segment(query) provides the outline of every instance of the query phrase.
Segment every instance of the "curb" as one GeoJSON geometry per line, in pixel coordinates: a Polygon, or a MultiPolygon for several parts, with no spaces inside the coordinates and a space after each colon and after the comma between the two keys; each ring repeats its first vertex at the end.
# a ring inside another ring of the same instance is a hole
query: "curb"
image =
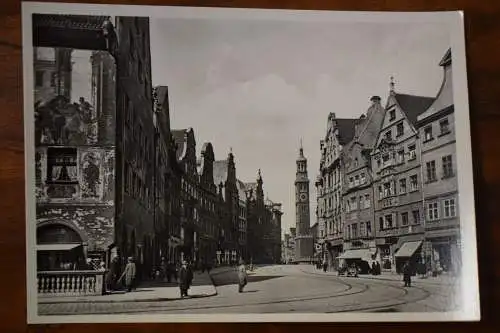
{"type": "MultiPolygon", "coordinates": [[[[161,298],[137,299],[115,300],[85,300],[57,301],[58,300],[50,301],[46,301],[38,300],[38,304],[66,304],[89,303],[131,303],[150,302],[154,302],[171,301],[184,299],[180,297],[172,298],[163,297],[161,298]]],[[[189,296],[185,299],[203,298],[215,296],[217,295],[217,292],[215,286],[213,286],[214,290],[213,292],[199,295],[195,295],[189,296]]]]}
{"type": "MultiPolygon", "coordinates": [[[[359,275],[357,278],[367,279],[369,280],[388,281],[399,282],[402,280],[394,279],[379,278],[368,275],[369,276],[359,275]]],[[[444,285],[452,286],[456,285],[454,283],[444,282],[441,283],[437,282],[429,282],[424,279],[420,279],[416,280],[412,280],[415,281],[421,282],[428,285],[437,285],[435,286],[444,285]]],[[[338,275],[330,274],[323,274],[314,272],[310,272],[302,270],[301,271],[307,274],[317,275],[322,276],[328,276],[339,277],[338,275]]]]}

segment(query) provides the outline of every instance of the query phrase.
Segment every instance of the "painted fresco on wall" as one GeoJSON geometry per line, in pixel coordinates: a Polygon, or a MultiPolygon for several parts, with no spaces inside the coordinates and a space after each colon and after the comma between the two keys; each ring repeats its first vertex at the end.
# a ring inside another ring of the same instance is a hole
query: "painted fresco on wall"
{"type": "Polygon", "coordinates": [[[99,199],[102,197],[103,189],[103,174],[101,170],[102,158],[102,151],[94,149],[89,150],[81,152],[80,159],[80,168],[81,172],[80,179],[80,186],[82,198],[86,198],[99,199]]]}
{"type": "Polygon", "coordinates": [[[80,98],[79,102],[71,103],[65,96],[58,96],[47,102],[37,102],[35,105],[35,139],[37,145],[43,144],[52,145],[92,145],[97,143],[97,130],[98,120],[95,109],[90,103],[83,98],[80,98]]]}
{"type": "Polygon", "coordinates": [[[104,196],[103,200],[108,203],[112,204],[114,200],[114,189],[115,183],[114,185],[115,179],[114,175],[115,165],[115,154],[114,150],[109,150],[104,152],[104,158],[103,169],[105,186],[104,191],[104,196]]]}
{"type": "Polygon", "coordinates": [[[35,156],[36,198],[39,203],[46,202],[93,202],[113,205],[114,199],[114,185],[115,156],[114,149],[92,148],[82,149],[62,147],[38,147],[35,156]]]}
{"type": "Polygon", "coordinates": [[[46,168],[47,160],[46,149],[41,148],[36,150],[35,155],[35,185],[36,183],[35,191],[35,195],[37,200],[46,197],[45,190],[45,182],[46,168]]]}

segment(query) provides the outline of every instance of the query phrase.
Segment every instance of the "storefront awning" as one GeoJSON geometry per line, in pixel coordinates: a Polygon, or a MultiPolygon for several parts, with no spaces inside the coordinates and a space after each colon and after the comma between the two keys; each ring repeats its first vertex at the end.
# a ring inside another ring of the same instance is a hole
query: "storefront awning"
{"type": "Polygon", "coordinates": [[[371,260],[373,254],[371,250],[369,249],[355,249],[351,250],[346,250],[343,254],[338,257],[340,259],[356,259],[371,260]]]}
{"type": "Polygon", "coordinates": [[[411,242],[405,242],[400,249],[396,252],[395,257],[412,257],[413,255],[421,245],[423,241],[413,241],[411,242]]]}
{"type": "Polygon", "coordinates": [[[83,244],[77,243],[71,243],[67,244],[63,243],[59,243],[54,244],[38,244],[37,247],[37,251],[68,251],[73,249],[82,245],[83,244]]]}

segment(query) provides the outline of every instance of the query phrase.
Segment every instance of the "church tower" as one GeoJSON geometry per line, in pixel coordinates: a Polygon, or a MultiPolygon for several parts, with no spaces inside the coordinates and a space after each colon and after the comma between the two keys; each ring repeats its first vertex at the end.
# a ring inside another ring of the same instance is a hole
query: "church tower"
{"type": "Polygon", "coordinates": [[[310,232],[310,216],[309,185],[309,181],[307,173],[307,160],[304,155],[303,148],[301,143],[299,152],[299,156],[296,161],[295,197],[296,209],[296,227],[295,250],[295,261],[304,263],[313,261],[313,238],[310,232]]]}

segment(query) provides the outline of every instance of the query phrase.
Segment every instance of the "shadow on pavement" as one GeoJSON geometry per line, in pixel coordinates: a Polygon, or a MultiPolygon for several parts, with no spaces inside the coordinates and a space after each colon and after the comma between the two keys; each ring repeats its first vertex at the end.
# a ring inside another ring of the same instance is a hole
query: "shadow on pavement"
{"type": "MultiPolygon", "coordinates": [[[[214,284],[216,286],[220,286],[238,284],[238,278],[236,274],[232,274],[229,276],[218,277],[214,276],[213,278],[214,284]]],[[[282,275],[275,275],[271,276],[248,276],[247,280],[248,282],[249,283],[258,282],[283,277],[282,275]]]]}

